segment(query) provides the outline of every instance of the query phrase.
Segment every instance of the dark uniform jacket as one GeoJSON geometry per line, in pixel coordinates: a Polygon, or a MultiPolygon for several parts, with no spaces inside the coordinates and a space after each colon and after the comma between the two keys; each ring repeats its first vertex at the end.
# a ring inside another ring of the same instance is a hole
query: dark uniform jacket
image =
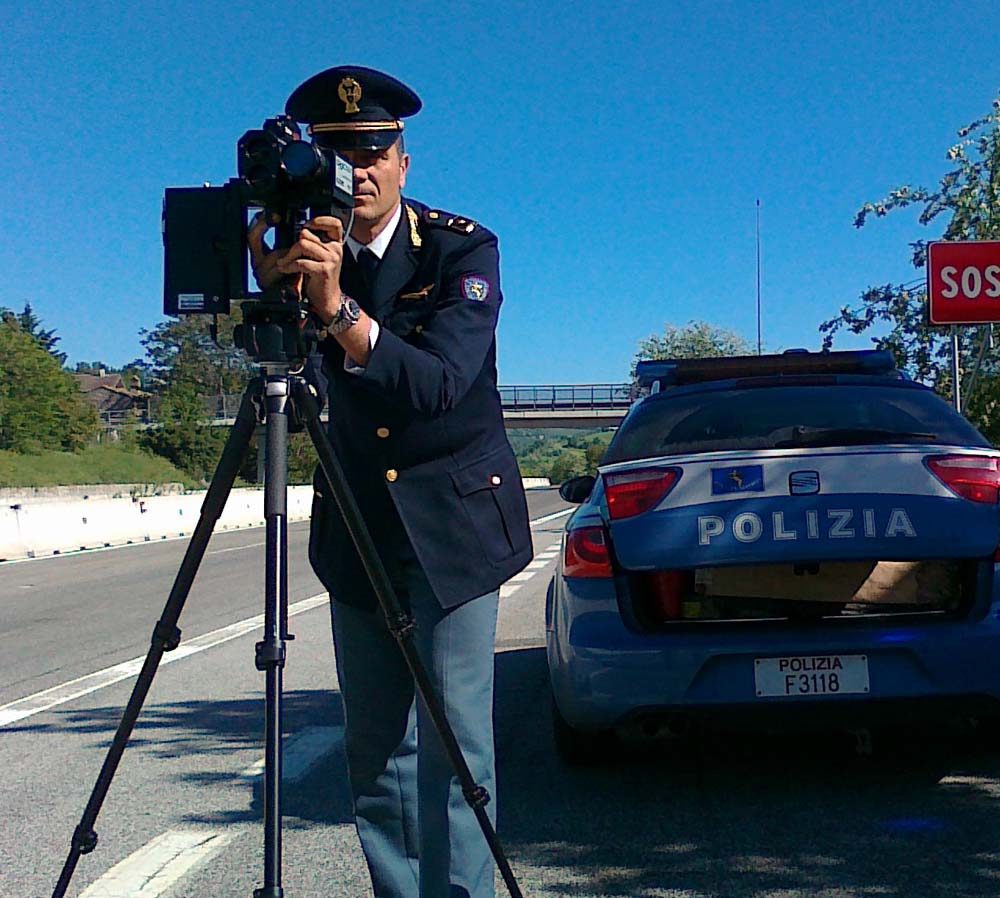
{"type": "MultiPolygon", "coordinates": [[[[341,286],[381,327],[363,374],[345,372],[343,350],[333,338],[323,341],[320,383],[328,398],[329,436],[384,561],[392,574],[392,548],[408,537],[443,608],[452,607],[495,589],[526,566],[533,556],[527,510],[520,474],[505,431],[497,387],[495,329],[502,300],[496,236],[481,226],[404,198],[399,222],[369,290],[351,251],[345,247],[341,286]]],[[[309,557],[318,576],[337,601],[374,608],[375,598],[360,560],[321,475],[317,472],[309,557]]]]}

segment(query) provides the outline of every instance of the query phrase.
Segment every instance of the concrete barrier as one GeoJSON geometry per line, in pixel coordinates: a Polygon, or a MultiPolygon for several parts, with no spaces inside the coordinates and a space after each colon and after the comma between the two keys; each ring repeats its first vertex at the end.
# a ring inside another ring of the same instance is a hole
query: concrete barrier
{"type": "MultiPolygon", "coordinates": [[[[191,536],[200,519],[205,492],[148,496],[92,496],[81,491],[76,498],[27,495],[22,498],[10,495],[0,509],[0,561],[39,557],[76,551],[191,536]]],[[[233,489],[214,528],[216,532],[264,525],[264,490],[258,489],[233,489]]],[[[311,486],[291,486],[287,491],[288,522],[309,520],[313,493],[311,486]]],[[[548,478],[524,478],[525,489],[550,487],[548,478]]]]}
{"type": "MultiPolygon", "coordinates": [[[[80,499],[53,502],[49,496],[38,502],[31,498],[0,507],[0,561],[47,556],[69,552],[148,541],[190,536],[198,523],[206,494],[202,491],[183,495],[80,499]]],[[[230,493],[225,507],[214,527],[216,531],[264,525],[264,493],[262,489],[236,489],[230,493]]],[[[309,486],[293,486],[287,492],[288,521],[300,521],[309,519],[313,489],[309,486]]]]}

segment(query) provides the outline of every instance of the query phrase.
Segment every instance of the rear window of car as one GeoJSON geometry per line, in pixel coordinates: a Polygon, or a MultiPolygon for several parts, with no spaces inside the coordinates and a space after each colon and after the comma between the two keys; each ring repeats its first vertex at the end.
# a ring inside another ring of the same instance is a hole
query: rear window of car
{"type": "Polygon", "coordinates": [[[838,383],[825,385],[795,385],[744,387],[661,394],[647,399],[633,409],[611,442],[602,464],[663,455],[732,450],[911,442],[990,448],[989,442],[968,422],[932,391],[917,387],[838,383]]]}

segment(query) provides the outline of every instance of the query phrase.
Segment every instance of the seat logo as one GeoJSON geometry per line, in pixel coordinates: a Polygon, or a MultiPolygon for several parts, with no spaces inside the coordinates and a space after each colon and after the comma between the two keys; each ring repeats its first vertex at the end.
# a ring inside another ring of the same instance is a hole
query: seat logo
{"type": "Polygon", "coordinates": [[[820,480],[818,471],[800,471],[789,474],[789,491],[791,495],[813,495],[820,492],[820,480]]]}

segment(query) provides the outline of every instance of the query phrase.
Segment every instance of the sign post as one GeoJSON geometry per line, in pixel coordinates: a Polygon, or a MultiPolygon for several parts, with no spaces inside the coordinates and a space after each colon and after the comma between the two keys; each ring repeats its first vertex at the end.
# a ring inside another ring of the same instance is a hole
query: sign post
{"type": "Polygon", "coordinates": [[[960,343],[958,325],[989,324],[1000,321],[1000,241],[940,241],[929,244],[927,261],[928,279],[927,285],[929,322],[933,325],[950,325],[952,330],[952,368],[954,405],[957,411],[962,411],[959,355],[960,343]]]}

